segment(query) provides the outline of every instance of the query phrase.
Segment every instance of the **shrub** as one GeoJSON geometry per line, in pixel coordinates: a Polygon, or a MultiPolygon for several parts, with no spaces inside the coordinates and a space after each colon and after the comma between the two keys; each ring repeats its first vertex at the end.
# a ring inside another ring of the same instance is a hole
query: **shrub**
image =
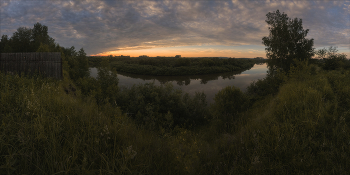
{"type": "Polygon", "coordinates": [[[121,88],[121,90],[116,101],[118,106],[120,106],[123,111],[129,114],[135,119],[137,123],[142,125],[151,130],[157,130],[161,128],[166,129],[170,129],[176,126],[181,126],[188,127],[200,125],[206,122],[206,118],[209,116],[206,108],[207,105],[204,93],[196,93],[193,98],[189,94],[185,93],[178,89],[173,88],[173,84],[168,84],[157,86],[153,83],[147,83],[145,84],[135,85],[130,88],[121,88]]]}
{"type": "Polygon", "coordinates": [[[235,119],[239,113],[243,111],[247,108],[247,104],[248,100],[246,96],[240,89],[233,86],[228,86],[217,93],[214,98],[215,102],[212,106],[217,116],[218,117],[215,117],[220,119],[224,122],[229,122],[235,119]]]}
{"type": "Polygon", "coordinates": [[[346,58],[347,55],[343,53],[342,54],[336,53],[338,52],[337,47],[330,46],[328,49],[324,48],[317,51],[316,50],[316,55],[318,55],[318,57],[324,60],[324,63],[323,68],[326,70],[333,70],[341,68],[346,68],[350,67],[349,62],[346,58]]]}
{"type": "Polygon", "coordinates": [[[254,81],[247,87],[247,89],[246,93],[252,101],[252,102],[258,99],[260,99],[268,95],[274,95],[278,93],[279,88],[285,80],[286,76],[284,72],[278,70],[275,73],[269,72],[265,78],[254,81]]]}

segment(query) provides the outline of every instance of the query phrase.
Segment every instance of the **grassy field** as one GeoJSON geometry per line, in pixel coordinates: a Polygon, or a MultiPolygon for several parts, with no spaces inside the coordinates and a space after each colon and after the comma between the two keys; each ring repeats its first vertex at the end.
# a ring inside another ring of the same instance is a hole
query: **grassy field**
{"type": "MultiPolygon", "coordinates": [[[[253,83],[246,93],[230,93],[231,101],[243,100],[247,105],[238,112],[224,114],[220,110],[231,107],[224,106],[225,100],[218,94],[215,105],[206,107],[207,122],[191,127],[178,125],[167,128],[149,129],[148,125],[137,122],[136,118],[127,114],[127,109],[110,102],[101,103],[97,102],[93,92],[87,93],[76,85],[65,72],[65,79],[59,80],[0,74],[0,174],[346,174],[350,168],[350,126],[350,71],[345,69],[326,71],[315,65],[302,65],[292,69],[289,75],[281,74],[253,83]],[[271,93],[268,89],[275,89],[271,93]]],[[[158,95],[169,91],[177,103],[184,103],[192,98],[171,90],[172,87],[148,87],[143,86],[127,92],[138,97],[138,92],[144,92],[148,90],[150,95],[142,97],[148,105],[137,107],[144,109],[145,113],[140,113],[138,117],[147,117],[158,116],[172,118],[172,111],[167,114],[155,105],[164,103],[158,95]]],[[[193,106],[192,112],[204,106],[193,106]]],[[[234,87],[221,92],[235,91],[234,87]]],[[[180,105],[179,109],[186,110],[180,105]]],[[[192,100],[191,104],[197,104],[192,100]]]]}

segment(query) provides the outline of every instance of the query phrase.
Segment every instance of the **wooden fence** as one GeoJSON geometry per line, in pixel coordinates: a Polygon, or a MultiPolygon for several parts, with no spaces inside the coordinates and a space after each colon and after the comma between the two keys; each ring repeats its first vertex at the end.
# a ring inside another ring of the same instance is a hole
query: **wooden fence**
{"type": "Polygon", "coordinates": [[[38,73],[45,77],[51,77],[59,79],[63,79],[62,70],[62,61],[60,52],[33,52],[29,53],[1,53],[0,62],[0,72],[5,73],[11,72],[21,74],[22,72],[26,75],[30,75],[38,73]]]}

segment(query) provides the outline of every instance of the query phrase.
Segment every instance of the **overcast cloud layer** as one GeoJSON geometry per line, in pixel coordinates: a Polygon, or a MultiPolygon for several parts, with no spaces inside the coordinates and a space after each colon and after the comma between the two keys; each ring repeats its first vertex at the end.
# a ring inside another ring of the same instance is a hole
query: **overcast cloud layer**
{"type": "Polygon", "coordinates": [[[292,18],[302,18],[304,29],[310,29],[307,38],[315,38],[315,47],[338,46],[338,49],[344,52],[350,52],[350,1],[339,0],[331,1],[266,1],[258,0],[252,1],[234,0],[230,1],[226,0],[184,0],[180,1],[172,0],[159,0],[155,1],[137,0],[126,1],[102,0],[73,1],[63,0],[1,0],[0,4],[1,26],[1,35],[5,34],[11,36],[18,27],[32,27],[37,21],[49,27],[49,35],[54,38],[56,42],[65,47],[75,46],[77,48],[83,47],[88,55],[121,50],[134,50],[152,48],[179,46],[198,46],[202,45],[233,46],[249,45],[253,48],[260,48],[259,53],[264,53],[264,47],[261,42],[263,37],[268,35],[268,29],[265,21],[267,13],[278,9],[292,18]]]}

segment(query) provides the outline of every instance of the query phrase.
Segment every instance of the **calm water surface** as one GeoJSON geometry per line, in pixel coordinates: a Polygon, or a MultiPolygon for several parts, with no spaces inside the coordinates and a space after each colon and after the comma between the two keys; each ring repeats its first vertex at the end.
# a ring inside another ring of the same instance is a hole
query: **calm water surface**
{"type": "MultiPolygon", "coordinates": [[[[195,92],[203,92],[206,94],[208,103],[212,103],[216,93],[222,89],[228,86],[234,86],[239,88],[243,91],[245,91],[248,85],[255,80],[261,79],[265,77],[267,73],[267,65],[265,64],[260,65],[256,64],[251,69],[243,72],[221,73],[217,74],[201,75],[177,76],[160,76],[142,75],[123,73],[118,73],[119,85],[122,86],[130,87],[136,84],[141,84],[153,82],[157,85],[163,84],[167,82],[173,84],[174,88],[180,88],[184,92],[191,94],[195,94],[195,92]]],[[[90,76],[97,78],[97,68],[90,68],[90,76]]]]}

